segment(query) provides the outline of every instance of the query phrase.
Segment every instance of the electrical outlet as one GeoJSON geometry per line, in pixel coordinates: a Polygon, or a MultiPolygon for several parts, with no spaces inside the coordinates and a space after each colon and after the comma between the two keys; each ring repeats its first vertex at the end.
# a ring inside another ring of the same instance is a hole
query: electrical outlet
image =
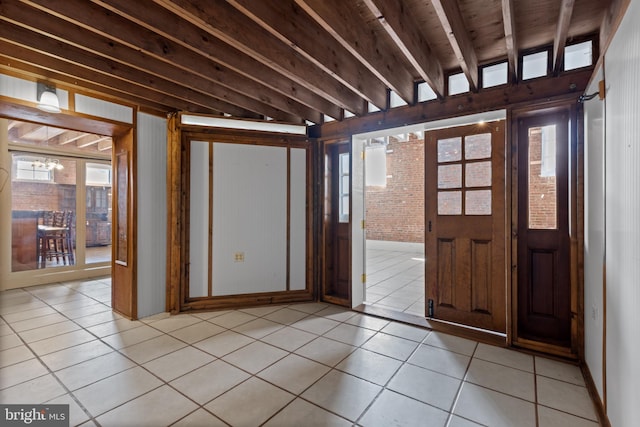
{"type": "Polygon", "coordinates": [[[237,252],[234,254],[234,258],[235,262],[244,262],[244,258],[245,256],[244,252],[237,252]]]}

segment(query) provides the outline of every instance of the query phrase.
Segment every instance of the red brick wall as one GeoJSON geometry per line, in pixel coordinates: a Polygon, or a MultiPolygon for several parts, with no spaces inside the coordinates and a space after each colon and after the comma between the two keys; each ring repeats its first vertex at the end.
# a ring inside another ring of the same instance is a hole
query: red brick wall
{"type": "Polygon", "coordinates": [[[542,137],[540,132],[532,131],[529,136],[529,153],[530,157],[529,162],[529,228],[542,229],[552,229],[556,228],[556,197],[556,180],[555,176],[546,177],[540,176],[541,171],[542,137]]]}
{"type": "Polygon", "coordinates": [[[75,210],[76,161],[62,159],[60,163],[64,166],[63,170],[54,170],[54,183],[23,181],[12,181],[12,210],[75,210]]]}
{"type": "Polygon", "coordinates": [[[366,238],[372,240],[379,240],[424,243],[424,143],[422,139],[418,140],[414,134],[410,134],[409,140],[401,143],[391,136],[387,149],[394,151],[386,155],[387,175],[392,177],[387,179],[386,187],[366,187],[365,199],[366,203],[366,238]]]}
{"type": "Polygon", "coordinates": [[[12,210],[75,210],[75,186],[46,183],[22,181],[17,181],[12,183],[12,210]]]}

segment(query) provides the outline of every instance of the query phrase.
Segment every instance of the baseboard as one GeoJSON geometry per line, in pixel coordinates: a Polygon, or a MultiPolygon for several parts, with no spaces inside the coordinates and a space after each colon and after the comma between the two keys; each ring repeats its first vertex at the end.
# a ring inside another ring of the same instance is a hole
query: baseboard
{"type": "Polygon", "coordinates": [[[583,361],[580,365],[586,385],[587,389],[592,400],[595,406],[597,415],[601,426],[606,427],[611,427],[611,424],[606,414],[603,402],[599,395],[594,381],[588,366],[583,361]]]}

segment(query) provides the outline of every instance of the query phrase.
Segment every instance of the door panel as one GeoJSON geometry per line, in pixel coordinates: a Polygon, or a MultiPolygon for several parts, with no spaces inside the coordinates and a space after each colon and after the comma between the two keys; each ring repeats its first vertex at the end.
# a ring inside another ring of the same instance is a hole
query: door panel
{"type": "Polygon", "coordinates": [[[532,117],[518,121],[518,195],[518,310],[517,337],[563,346],[569,346],[571,332],[569,234],[568,161],[568,113],[532,117]]]}
{"type": "Polygon", "coordinates": [[[324,214],[325,222],[324,226],[325,234],[325,255],[323,293],[323,300],[344,305],[350,305],[351,287],[351,249],[350,180],[351,176],[350,165],[350,144],[342,143],[325,146],[325,210],[324,214]]]}
{"type": "Polygon", "coordinates": [[[113,224],[112,253],[112,308],[117,312],[128,318],[134,319],[137,317],[136,272],[135,246],[136,238],[134,219],[136,218],[135,203],[133,196],[135,188],[135,153],[133,137],[133,130],[113,140],[113,211],[112,220],[113,224]]]}
{"type": "Polygon", "coordinates": [[[426,234],[426,279],[427,311],[430,317],[475,327],[502,332],[506,331],[505,212],[505,192],[504,121],[486,124],[466,126],[426,132],[426,216],[428,223],[426,234]],[[433,301],[432,310],[428,301],[433,301]]]}

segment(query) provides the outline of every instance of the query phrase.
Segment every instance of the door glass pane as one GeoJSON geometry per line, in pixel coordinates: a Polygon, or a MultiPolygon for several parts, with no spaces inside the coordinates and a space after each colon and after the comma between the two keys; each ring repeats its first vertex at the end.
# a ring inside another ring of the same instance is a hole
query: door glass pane
{"type": "Polygon", "coordinates": [[[491,157],[491,134],[489,133],[482,134],[470,135],[465,137],[465,159],[467,160],[482,159],[491,157]]]}
{"type": "Polygon", "coordinates": [[[348,195],[349,193],[349,176],[345,176],[341,177],[342,182],[341,183],[341,192],[348,195]]]}
{"type": "Polygon", "coordinates": [[[482,162],[468,163],[465,166],[465,187],[487,187],[491,186],[492,173],[490,161],[486,161],[482,162]]]}
{"type": "Polygon", "coordinates": [[[75,265],[76,195],[76,160],[59,157],[48,157],[43,155],[26,153],[12,153],[11,187],[12,197],[12,271],[22,271],[75,265]]]}
{"type": "Polygon", "coordinates": [[[339,156],[339,163],[340,167],[339,174],[339,195],[338,193],[339,201],[339,222],[344,223],[349,222],[349,192],[350,184],[349,167],[350,157],[349,153],[341,153],[339,156]]]}
{"type": "Polygon", "coordinates": [[[457,161],[461,160],[461,148],[462,138],[460,137],[451,138],[438,140],[437,148],[438,152],[438,163],[457,161]]]}
{"type": "Polygon", "coordinates": [[[462,165],[458,164],[452,165],[442,165],[438,166],[438,189],[458,188],[462,188],[462,165]]]}
{"type": "Polygon", "coordinates": [[[462,215],[462,191],[439,191],[438,194],[438,215],[462,215]]]}
{"type": "Polygon", "coordinates": [[[110,262],[111,258],[111,180],[111,165],[99,163],[87,163],[86,168],[86,263],[110,262]]]}
{"type": "Polygon", "coordinates": [[[556,125],[529,128],[528,179],[529,207],[529,229],[557,229],[557,194],[556,171],[556,125]]]}
{"type": "Polygon", "coordinates": [[[465,215],[491,215],[492,211],[491,207],[492,197],[491,190],[475,190],[473,191],[466,191],[465,196],[465,215]]]}

